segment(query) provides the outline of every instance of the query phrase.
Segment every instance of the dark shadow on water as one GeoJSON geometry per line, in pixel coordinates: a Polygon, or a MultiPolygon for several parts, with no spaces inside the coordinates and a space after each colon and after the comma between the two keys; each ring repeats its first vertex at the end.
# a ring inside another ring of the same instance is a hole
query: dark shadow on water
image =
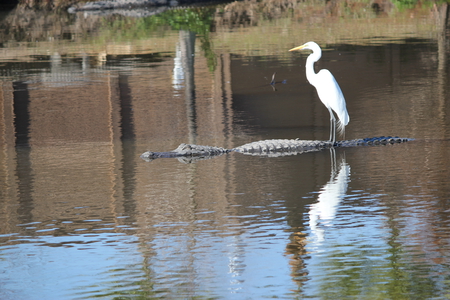
{"type": "Polygon", "coordinates": [[[30,159],[31,149],[29,144],[30,140],[29,132],[30,130],[30,121],[29,108],[30,102],[27,83],[17,81],[13,83],[13,103],[15,138],[16,161],[15,175],[17,179],[17,188],[18,206],[17,211],[18,217],[23,224],[33,221],[33,202],[32,198],[33,186],[33,173],[31,165],[31,157],[30,159]]]}
{"type": "Polygon", "coordinates": [[[15,145],[23,147],[29,147],[29,139],[30,121],[29,108],[30,102],[28,89],[28,85],[21,81],[14,81],[13,84],[13,98],[14,104],[13,106],[15,119],[14,117],[14,121],[15,133],[16,138],[15,145]]]}

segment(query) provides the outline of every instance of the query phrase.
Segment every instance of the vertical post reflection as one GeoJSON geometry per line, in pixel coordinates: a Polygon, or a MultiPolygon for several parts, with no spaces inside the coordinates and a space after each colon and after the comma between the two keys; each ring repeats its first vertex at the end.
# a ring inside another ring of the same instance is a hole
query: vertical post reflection
{"type": "Polygon", "coordinates": [[[0,86],[0,105],[1,114],[0,118],[1,138],[0,144],[2,147],[0,155],[0,161],[1,165],[0,170],[0,200],[2,210],[8,217],[8,221],[2,223],[0,230],[0,233],[5,234],[13,232],[17,229],[17,225],[21,220],[17,220],[17,214],[12,210],[15,210],[17,206],[17,192],[19,189],[16,178],[16,159],[17,155],[15,146],[14,109],[13,84],[10,80],[9,82],[2,82],[0,86]]]}
{"type": "Polygon", "coordinates": [[[195,42],[196,36],[195,32],[181,30],[179,34],[179,42],[177,46],[177,56],[180,62],[184,81],[185,97],[188,127],[189,137],[189,143],[195,144],[197,136],[197,127],[196,120],[197,116],[196,111],[195,79],[194,75],[195,73],[194,65],[195,47],[195,42]]]}
{"type": "Polygon", "coordinates": [[[13,103],[14,123],[15,133],[16,159],[16,176],[18,183],[18,205],[17,212],[20,222],[25,223],[32,221],[32,211],[33,207],[32,202],[33,178],[32,173],[29,142],[30,119],[29,108],[30,99],[27,84],[19,81],[17,82],[13,82],[13,103]]]}
{"type": "Polygon", "coordinates": [[[445,3],[438,6],[436,16],[436,20],[439,31],[437,40],[438,50],[438,65],[437,74],[439,110],[439,119],[443,124],[443,128],[445,128],[446,116],[446,111],[445,109],[447,89],[448,84],[447,83],[448,78],[447,74],[448,36],[447,38],[449,23],[449,5],[445,3]]]}
{"type": "Polygon", "coordinates": [[[135,136],[134,124],[133,119],[132,105],[131,90],[128,81],[128,76],[124,75],[119,75],[119,89],[120,97],[119,95],[120,101],[120,112],[121,120],[120,124],[121,128],[121,140],[128,139],[133,139],[135,136]]]}
{"type": "Polygon", "coordinates": [[[30,124],[29,105],[30,101],[29,99],[29,95],[26,83],[18,81],[19,82],[13,82],[13,94],[14,102],[13,106],[15,119],[14,117],[15,137],[16,137],[15,144],[17,146],[29,146],[29,130],[30,124]]]}
{"type": "Polygon", "coordinates": [[[120,174],[122,178],[123,186],[124,212],[127,215],[134,218],[136,214],[135,207],[136,209],[136,204],[133,198],[134,192],[136,188],[136,163],[135,159],[136,155],[135,137],[136,135],[135,130],[131,90],[128,76],[120,73],[118,81],[119,91],[120,123],[121,133],[120,137],[121,145],[121,153],[119,157],[121,157],[120,166],[120,174]]]}
{"type": "Polygon", "coordinates": [[[220,117],[221,131],[227,139],[221,142],[227,148],[232,148],[233,146],[229,143],[229,139],[232,133],[233,127],[233,111],[232,107],[233,97],[232,93],[231,84],[232,79],[230,67],[231,63],[231,58],[229,52],[228,54],[222,53],[224,54],[219,55],[217,61],[217,67],[214,74],[214,87],[213,91],[214,95],[215,103],[220,103],[220,107],[214,110],[220,112],[220,117]]]}
{"type": "MultiPolygon", "coordinates": [[[[196,33],[191,31],[180,30],[176,53],[184,82],[184,90],[186,110],[188,137],[189,144],[197,144],[197,117],[196,104],[195,81],[195,62],[194,58],[195,54],[195,45],[196,33]]],[[[196,164],[192,164],[189,169],[186,180],[187,184],[190,186],[188,198],[191,205],[195,206],[197,205],[194,192],[197,188],[196,184],[194,180],[198,171],[196,164]]],[[[186,248],[188,249],[185,261],[186,261],[186,265],[184,267],[191,274],[195,274],[195,258],[191,251],[195,246],[195,239],[193,235],[193,229],[189,231],[191,242],[186,242],[186,248]]]]}

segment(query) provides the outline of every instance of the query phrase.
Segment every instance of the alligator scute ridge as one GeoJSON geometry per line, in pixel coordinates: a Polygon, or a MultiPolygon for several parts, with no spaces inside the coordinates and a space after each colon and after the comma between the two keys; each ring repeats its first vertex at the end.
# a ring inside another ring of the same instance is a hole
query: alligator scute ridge
{"type": "Polygon", "coordinates": [[[362,146],[367,145],[384,145],[408,142],[414,140],[410,138],[404,138],[388,136],[382,136],[378,137],[338,141],[333,144],[328,141],[291,139],[279,139],[265,140],[248,143],[232,149],[227,149],[220,147],[181,143],[175,150],[164,152],[155,152],[147,151],[140,156],[145,160],[150,161],[159,158],[178,158],[180,162],[189,163],[201,160],[208,159],[226,154],[230,152],[236,152],[248,155],[274,157],[293,155],[333,148],[362,146]]]}
{"type": "Polygon", "coordinates": [[[232,151],[241,153],[249,155],[275,157],[291,155],[295,155],[308,152],[317,151],[328,148],[332,148],[332,143],[328,141],[309,140],[289,139],[274,139],[270,140],[264,140],[250,143],[231,149],[232,151]]]}

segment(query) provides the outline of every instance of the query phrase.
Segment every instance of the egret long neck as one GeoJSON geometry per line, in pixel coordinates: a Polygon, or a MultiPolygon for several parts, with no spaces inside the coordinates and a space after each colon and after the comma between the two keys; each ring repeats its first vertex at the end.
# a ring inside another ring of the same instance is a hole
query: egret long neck
{"type": "Polygon", "coordinates": [[[314,47],[310,48],[310,49],[314,52],[310,54],[306,60],[306,77],[310,83],[314,86],[316,86],[316,82],[317,78],[316,73],[314,70],[314,63],[319,60],[322,56],[322,49],[320,49],[320,47],[316,45],[311,45],[314,47]]]}
{"type": "Polygon", "coordinates": [[[317,60],[314,59],[313,54],[312,54],[310,55],[309,55],[306,61],[306,66],[305,64],[306,70],[306,75],[307,79],[310,83],[310,84],[314,86],[314,81],[316,73],[315,74],[314,68],[314,64],[317,60]]]}

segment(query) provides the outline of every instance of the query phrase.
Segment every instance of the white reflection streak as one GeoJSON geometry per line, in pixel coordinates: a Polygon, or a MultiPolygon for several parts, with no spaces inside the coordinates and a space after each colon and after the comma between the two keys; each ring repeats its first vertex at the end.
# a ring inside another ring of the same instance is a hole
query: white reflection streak
{"type": "Polygon", "coordinates": [[[174,59],[174,64],[172,82],[173,88],[176,90],[180,90],[183,88],[184,82],[184,73],[182,61],[182,53],[180,43],[177,43],[176,50],[176,55],[174,59]]]}
{"type": "Polygon", "coordinates": [[[228,252],[228,257],[229,261],[228,263],[229,273],[231,278],[230,282],[231,286],[230,285],[229,289],[231,293],[235,293],[243,288],[240,286],[242,282],[238,277],[242,276],[243,266],[243,252],[239,245],[243,243],[240,236],[232,236],[233,242],[227,245],[230,249],[228,252]]]}
{"type": "Polygon", "coordinates": [[[309,217],[309,222],[311,233],[311,242],[317,246],[323,242],[326,228],[332,226],[332,222],[336,215],[337,208],[347,191],[350,172],[350,166],[345,162],[345,158],[342,158],[338,167],[339,171],[336,176],[336,159],[334,149],[330,149],[331,155],[331,164],[332,166],[331,177],[328,183],[323,186],[319,192],[318,201],[310,206],[309,217]]]}

